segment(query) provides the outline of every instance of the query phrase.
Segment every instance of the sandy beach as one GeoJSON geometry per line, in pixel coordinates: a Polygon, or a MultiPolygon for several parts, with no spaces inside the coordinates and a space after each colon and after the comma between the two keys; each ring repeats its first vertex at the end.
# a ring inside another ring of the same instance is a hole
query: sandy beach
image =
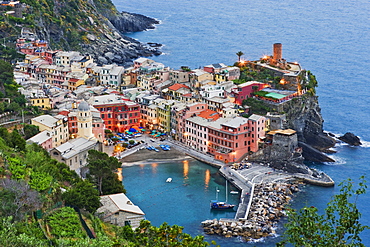
{"type": "Polygon", "coordinates": [[[124,165],[130,163],[147,163],[153,161],[163,161],[183,159],[190,158],[186,154],[177,150],[173,148],[170,149],[172,150],[166,151],[160,150],[159,152],[151,151],[145,148],[140,150],[139,150],[134,153],[127,156],[119,160],[124,164],[124,165]]]}

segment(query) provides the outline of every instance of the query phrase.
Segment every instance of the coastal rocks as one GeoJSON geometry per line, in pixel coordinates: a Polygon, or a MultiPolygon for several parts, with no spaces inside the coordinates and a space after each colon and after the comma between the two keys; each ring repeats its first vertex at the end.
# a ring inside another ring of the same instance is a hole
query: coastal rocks
{"type": "Polygon", "coordinates": [[[299,185],[295,183],[264,183],[256,185],[252,199],[251,197],[252,203],[247,219],[238,219],[206,220],[201,223],[205,233],[209,235],[215,234],[226,237],[234,237],[238,236],[243,238],[245,241],[249,241],[275,234],[275,228],[278,221],[281,217],[285,215],[284,210],[285,206],[291,199],[293,193],[299,191],[299,185]]]}
{"type": "Polygon", "coordinates": [[[352,146],[358,146],[362,145],[362,144],[359,137],[355,136],[353,133],[349,132],[348,132],[346,133],[345,134],[345,135],[339,137],[338,139],[352,146]]]}
{"type": "Polygon", "coordinates": [[[307,160],[309,160],[315,162],[334,162],[336,161],[326,155],[320,151],[303,142],[299,142],[299,146],[303,149],[303,157],[307,160]]]}
{"type": "Polygon", "coordinates": [[[312,147],[303,149],[303,157],[307,160],[319,162],[333,162],[333,160],[322,153],[327,151],[330,148],[334,146],[336,142],[335,139],[324,133],[323,126],[324,121],[321,115],[321,110],[319,105],[317,96],[305,95],[293,101],[289,101],[281,105],[279,109],[280,112],[286,112],[286,127],[297,131],[298,141],[306,144],[305,147],[312,147]],[[313,149],[318,150],[315,153],[313,149]],[[309,150],[309,154],[305,153],[309,150]]]}

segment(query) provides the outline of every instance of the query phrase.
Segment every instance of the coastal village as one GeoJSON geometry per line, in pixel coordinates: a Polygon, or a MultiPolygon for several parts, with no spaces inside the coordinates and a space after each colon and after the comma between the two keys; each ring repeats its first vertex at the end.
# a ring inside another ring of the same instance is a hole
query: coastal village
{"type": "MultiPolygon", "coordinates": [[[[241,200],[234,219],[223,222],[207,221],[202,223],[207,234],[219,234],[225,236],[243,236],[247,239],[263,237],[273,233],[272,227],[283,214],[284,205],[288,203],[292,193],[298,190],[297,180],[324,186],[333,186],[333,181],[324,174],[303,166],[302,150],[298,145],[296,130],[286,128],[285,114],[278,111],[261,115],[255,114],[245,102],[250,98],[266,102],[278,109],[287,102],[311,93],[307,80],[308,74],[297,62],[287,62],[282,55],[282,43],[273,44],[272,56],[264,56],[255,61],[243,61],[239,56],[239,61],[232,67],[219,62],[194,69],[184,66],[179,69],[172,69],[150,58],[141,57],[133,61],[133,66],[127,67],[111,64],[99,64],[88,55],[73,51],[58,51],[50,50],[46,41],[38,39],[31,30],[24,29],[16,44],[17,49],[26,55],[24,61],[20,61],[15,65],[14,76],[29,104],[44,110],[45,114],[30,119],[31,124],[39,127],[40,132],[26,141],[40,145],[55,159],[66,164],[82,178],[86,176],[88,151],[93,149],[105,152],[119,159],[141,149],[153,149],[153,143],[163,143],[211,165],[220,167],[220,173],[241,191],[241,200]],[[266,70],[280,78],[280,88],[276,89],[269,81],[247,81],[239,83],[244,65],[257,70],[266,70]],[[296,173],[290,173],[286,170],[277,170],[269,164],[275,160],[283,160],[296,164],[296,173]]],[[[124,226],[129,221],[131,226],[136,227],[145,216],[143,211],[122,193],[101,197],[102,206],[99,210],[105,221],[124,226]]]]}

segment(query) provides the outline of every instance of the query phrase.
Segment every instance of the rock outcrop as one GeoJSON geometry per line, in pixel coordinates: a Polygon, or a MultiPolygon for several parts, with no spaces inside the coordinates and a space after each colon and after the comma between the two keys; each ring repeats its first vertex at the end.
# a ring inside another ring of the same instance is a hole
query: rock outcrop
{"type": "Polygon", "coordinates": [[[346,132],[348,133],[344,133],[346,134],[338,138],[340,140],[352,146],[358,146],[362,145],[362,144],[359,137],[355,136],[353,133],[349,132],[346,132]]]}
{"type": "Polygon", "coordinates": [[[280,112],[286,112],[286,128],[290,128],[297,131],[298,139],[299,143],[307,144],[303,147],[303,156],[306,160],[318,162],[323,162],[334,161],[321,152],[330,152],[328,149],[334,146],[336,142],[335,139],[324,133],[323,128],[323,123],[324,121],[321,115],[321,110],[318,103],[318,97],[316,96],[303,95],[303,96],[284,103],[278,106],[280,112]],[[312,148],[308,148],[309,145],[312,148]]]}
{"type": "Polygon", "coordinates": [[[115,63],[121,65],[131,63],[133,59],[140,57],[144,57],[161,54],[160,45],[153,46],[125,36],[125,33],[141,31],[154,28],[159,22],[155,19],[138,14],[133,14],[125,12],[120,13],[110,1],[102,0],[82,0],[76,1],[58,0],[54,0],[52,4],[40,7],[37,3],[31,2],[32,6],[27,6],[27,11],[33,14],[34,18],[31,24],[35,27],[34,31],[39,39],[48,40],[51,49],[72,50],[77,50],[83,53],[88,53],[100,64],[104,64],[115,63]]]}

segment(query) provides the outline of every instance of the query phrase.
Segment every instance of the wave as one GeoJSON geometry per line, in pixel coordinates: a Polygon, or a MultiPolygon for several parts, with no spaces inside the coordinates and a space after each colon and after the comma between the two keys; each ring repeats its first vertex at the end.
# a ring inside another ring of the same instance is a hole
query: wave
{"type": "Polygon", "coordinates": [[[343,165],[347,163],[347,160],[345,158],[338,156],[334,154],[330,155],[327,155],[334,160],[336,161],[334,162],[324,162],[325,165],[343,165]]]}
{"type": "Polygon", "coordinates": [[[361,147],[368,148],[370,147],[370,141],[367,141],[361,140],[361,137],[360,139],[362,144],[361,147]]]}

